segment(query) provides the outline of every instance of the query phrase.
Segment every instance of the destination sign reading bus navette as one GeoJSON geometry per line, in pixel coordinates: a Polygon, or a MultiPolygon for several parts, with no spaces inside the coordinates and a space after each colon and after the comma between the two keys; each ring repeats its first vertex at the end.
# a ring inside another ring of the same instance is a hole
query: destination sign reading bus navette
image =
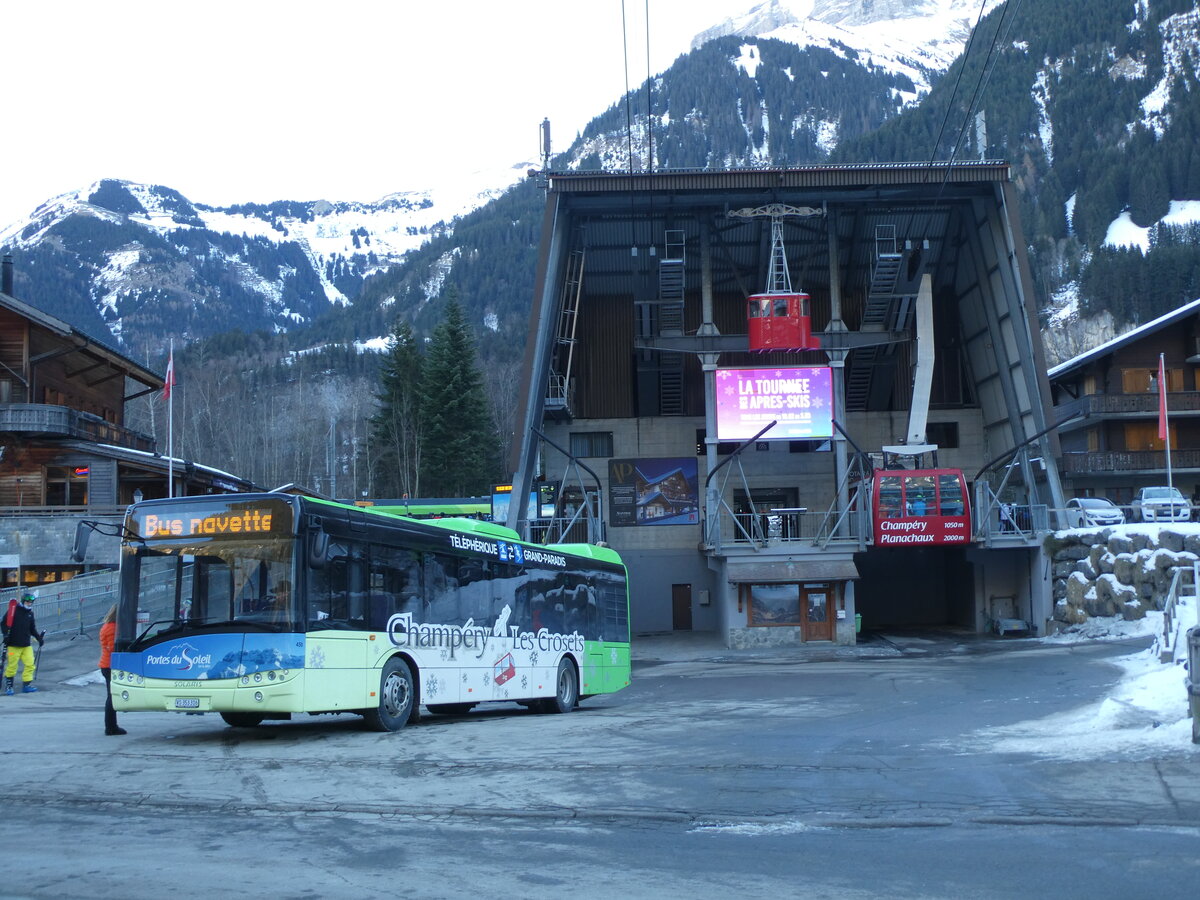
{"type": "Polygon", "coordinates": [[[291,510],[286,504],[209,504],[182,506],[175,509],[164,507],[135,510],[132,516],[135,530],[140,537],[149,539],[176,537],[231,537],[290,532],[291,510]]]}

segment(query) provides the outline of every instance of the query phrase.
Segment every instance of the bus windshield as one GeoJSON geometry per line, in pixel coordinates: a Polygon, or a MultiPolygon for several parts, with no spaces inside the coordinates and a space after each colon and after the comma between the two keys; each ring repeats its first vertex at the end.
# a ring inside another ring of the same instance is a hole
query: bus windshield
{"type": "Polygon", "coordinates": [[[293,542],[285,537],[195,542],[177,546],[140,547],[125,559],[124,585],[119,616],[122,622],[136,621],[139,636],[148,628],[152,635],[169,629],[172,633],[216,624],[253,626],[280,631],[293,631],[297,621],[292,552],[293,542]]]}

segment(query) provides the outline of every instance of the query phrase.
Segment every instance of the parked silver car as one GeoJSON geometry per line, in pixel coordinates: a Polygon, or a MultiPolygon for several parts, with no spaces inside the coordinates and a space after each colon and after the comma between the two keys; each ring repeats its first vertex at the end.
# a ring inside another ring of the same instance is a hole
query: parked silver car
{"type": "Polygon", "coordinates": [[[1136,522],[1153,522],[1162,521],[1185,522],[1190,521],[1191,511],[1190,503],[1177,488],[1164,486],[1142,487],[1135,495],[1131,505],[1131,519],[1136,522]]]}
{"type": "Polygon", "coordinates": [[[1127,522],[1123,511],[1106,498],[1098,497],[1083,497],[1070,499],[1066,504],[1067,514],[1067,522],[1070,527],[1085,527],[1118,525],[1127,522]]]}

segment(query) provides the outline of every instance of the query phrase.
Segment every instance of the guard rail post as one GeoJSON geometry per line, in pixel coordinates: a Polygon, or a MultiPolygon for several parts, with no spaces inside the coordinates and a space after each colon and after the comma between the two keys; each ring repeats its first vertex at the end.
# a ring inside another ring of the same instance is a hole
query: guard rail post
{"type": "Polygon", "coordinates": [[[1200,745],[1200,624],[1189,629],[1187,633],[1188,647],[1188,675],[1185,682],[1189,697],[1189,709],[1192,720],[1192,742],[1200,745]]]}

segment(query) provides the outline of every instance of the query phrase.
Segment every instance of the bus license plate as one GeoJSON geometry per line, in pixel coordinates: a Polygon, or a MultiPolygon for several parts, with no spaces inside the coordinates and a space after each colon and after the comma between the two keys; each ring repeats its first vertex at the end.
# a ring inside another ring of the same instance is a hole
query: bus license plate
{"type": "Polygon", "coordinates": [[[199,698],[175,698],[175,708],[199,708],[200,704],[199,698]]]}

